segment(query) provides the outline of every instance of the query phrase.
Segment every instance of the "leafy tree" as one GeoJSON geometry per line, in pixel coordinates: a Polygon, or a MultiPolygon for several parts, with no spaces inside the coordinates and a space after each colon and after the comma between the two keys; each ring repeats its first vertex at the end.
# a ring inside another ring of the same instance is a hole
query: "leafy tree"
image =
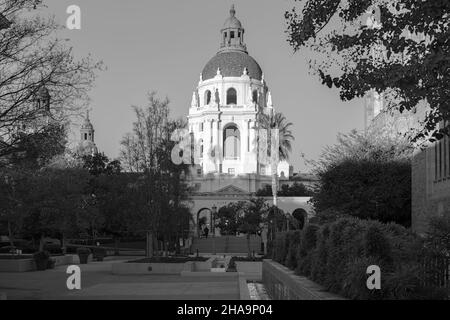
{"type": "Polygon", "coordinates": [[[431,140],[441,139],[445,133],[449,134],[449,126],[437,127],[440,121],[450,119],[450,93],[448,89],[450,62],[450,25],[447,20],[450,13],[450,3],[446,0],[423,1],[409,0],[305,0],[302,8],[296,7],[286,13],[288,40],[295,52],[305,48],[314,52],[314,57],[309,62],[311,68],[316,71],[324,85],[337,88],[343,101],[365,96],[369,92],[385,93],[390,97],[391,102],[388,108],[399,112],[414,111],[418,104],[425,100],[431,110],[426,116],[422,129],[414,135],[415,141],[431,135],[431,140]]]}
{"type": "Polygon", "coordinates": [[[121,172],[121,163],[117,160],[109,161],[109,158],[103,153],[97,153],[93,155],[84,155],[82,158],[84,163],[83,167],[88,170],[91,175],[97,176],[101,174],[117,174],[121,172]]]}
{"type": "MultiPolygon", "coordinates": [[[[302,183],[294,182],[294,184],[290,186],[287,184],[283,184],[278,192],[278,196],[285,197],[304,197],[311,196],[312,192],[302,183]]],[[[271,186],[267,185],[265,185],[265,186],[257,191],[256,194],[257,197],[270,196],[272,196],[272,190],[271,186]]]]}
{"type": "Polygon", "coordinates": [[[392,221],[409,227],[411,220],[411,170],[410,153],[405,151],[404,146],[386,140],[382,143],[370,136],[362,135],[354,132],[349,135],[340,135],[337,144],[324,150],[315,168],[320,183],[312,198],[316,211],[326,220],[331,216],[336,217],[341,213],[365,219],[374,219],[386,222],[392,221]]]}
{"type": "Polygon", "coordinates": [[[222,235],[236,235],[238,231],[239,224],[238,223],[238,212],[243,208],[243,202],[236,203],[232,202],[220,208],[217,213],[216,220],[217,227],[221,229],[220,230],[222,235]]]}
{"type": "Polygon", "coordinates": [[[219,209],[216,217],[217,225],[220,229],[222,234],[225,235],[237,234],[238,232],[245,233],[247,238],[248,255],[251,256],[251,252],[250,241],[251,235],[256,233],[261,230],[262,226],[267,220],[269,212],[269,206],[264,198],[253,198],[248,201],[233,202],[226,205],[219,209]]]}
{"type": "Polygon", "coordinates": [[[80,232],[87,228],[92,217],[85,214],[86,191],[88,183],[89,175],[85,170],[75,169],[67,169],[63,170],[55,169],[46,169],[39,171],[35,171],[27,176],[27,188],[20,193],[23,204],[22,210],[26,213],[23,222],[22,232],[27,235],[39,240],[39,249],[42,250],[44,245],[43,240],[45,236],[59,236],[63,241],[66,236],[78,236],[80,232]]]}

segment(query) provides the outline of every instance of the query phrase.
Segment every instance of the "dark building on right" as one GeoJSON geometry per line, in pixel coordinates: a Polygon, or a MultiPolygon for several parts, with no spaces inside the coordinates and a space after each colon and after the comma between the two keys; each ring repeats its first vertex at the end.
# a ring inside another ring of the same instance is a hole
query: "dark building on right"
{"type": "MultiPolygon", "coordinates": [[[[446,136],[438,142],[432,143],[423,140],[415,146],[414,153],[412,159],[412,179],[411,183],[412,213],[412,229],[417,233],[423,235],[427,230],[430,218],[436,216],[450,216],[450,137],[446,136]]],[[[389,110],[388,100],[374,92],[366,96],[365,111],[365,117],[366,131],[371,134],[413,135],[421,128],[421,122],[424,120],[426,113],[429,109],[427,103],[421,103],[412,111],[401,113],[389,110]]],[[[440,126],[447,124],[442,122],[440,126]]]]}

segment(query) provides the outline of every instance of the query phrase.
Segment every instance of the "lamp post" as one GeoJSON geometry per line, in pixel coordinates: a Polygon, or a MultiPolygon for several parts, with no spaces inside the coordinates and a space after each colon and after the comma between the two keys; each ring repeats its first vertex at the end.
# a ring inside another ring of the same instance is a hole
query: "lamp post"
{"type": "Polygon", "coordinates": [[[213,253],[215,256],[216,252],[215,235],[215,217],[217,210],[217,208],[215,204],[214,204],[212,208],[211,216],[212,214],[211,225],[212,223],[211,227],[213,242],[213,253]]]}
{"type": "Polygon", "coordinates": [[[211,218],[212,223],[211,228],[213,237],[215,237],[215,220],[217,212],[217,208],[215,204],[212,207],[212,220],[211,218]]]}

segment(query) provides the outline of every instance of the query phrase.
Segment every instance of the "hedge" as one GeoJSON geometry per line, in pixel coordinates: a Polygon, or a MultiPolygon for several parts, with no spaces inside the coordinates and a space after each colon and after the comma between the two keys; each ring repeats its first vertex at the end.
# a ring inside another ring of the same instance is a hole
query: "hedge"
{"type": "Polygon", "coordinates": [[[361,220],[357,218],[343,218],[320,226],[311,224],[307,225],[304,230],[288,232],[277,233],[272,245],[271,258],[293,270],[299,275],[305,276],[322,285],[330,291],[351,299],[446,299],[449,293],[444,289],[429,285],[425,287],[424,282],[420,277],[422,256],[425,249],[421,239],[406,228],[392,223],[386,224],[370,220],[361,220]],[[369,265],[378,265],[381,269],[381,290],[369,290],[366,285],[367,277],[366,270],[369,265]]]}

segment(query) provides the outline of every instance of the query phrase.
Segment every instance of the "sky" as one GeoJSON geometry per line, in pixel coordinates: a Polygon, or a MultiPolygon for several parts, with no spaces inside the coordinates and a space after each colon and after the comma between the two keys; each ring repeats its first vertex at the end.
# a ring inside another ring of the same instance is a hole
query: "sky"
{"type": "Polygon", "coordinates": [[[354,129],[362,130],[364,125],[363,101],[341,102],[337,91],[322,85],[317,76],[310,73],[305,53],[294,53],[287,40],[284,12],[293,8],[294,0],[185,0],[45,0],[46,7],[42,12],[54,16],[57,22],[64,26],[69,15],[65,12],[69,5],[78,5],[81,9],[81,30],[61,30],[60,37],[68,38],[77,58],[91,54],[93,58],[103,61],[107,69],[99,73],[95,84],[89,95],[92,99],[90,117],[95,129],[97,148],[111,158],[119,156],[120,141],[124,134],[131,131],[134,116],[131,105],[145,105],[147,92],[156,91],[161,98],[169,97],[172,117],[187,117],[193,92],[198,82],[200,73],[207,62],[218,51],[220,40],[220,30],[229,13],[231,4],[235,4],[237,18],[242,22],[246,35],[245,39],[249,53],[261,65],[272,94],[274,107],[292,122],[295,139],[289,161],[297,171],[309,171],[300,155],[305,154],[306,159],[317,160],[324,146],[336,143],[336,134],[354,129]]]}

